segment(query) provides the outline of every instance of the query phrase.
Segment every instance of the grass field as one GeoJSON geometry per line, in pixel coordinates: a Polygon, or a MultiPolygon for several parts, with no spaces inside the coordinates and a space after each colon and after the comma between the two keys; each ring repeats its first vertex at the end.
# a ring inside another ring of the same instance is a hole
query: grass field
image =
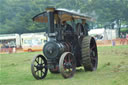
{"type": "Polygon", "coordinates": [[[77,70],[73,78],[68,79],[64,79],[60,74],[52,74],[49,72],[47,76],[44,80],[35,80],[31,73],[30,67],[32,58],[36,55],[42,53],[42,52],[21,53],[11,54],[0,54],[0,85],[128,85],[128,46],[117,46],[113,47],[98,47],[99,60],[98,64],[99,63],[97,71],[93,72],[84,72],[83,68],[77,68],[77,70]]]}

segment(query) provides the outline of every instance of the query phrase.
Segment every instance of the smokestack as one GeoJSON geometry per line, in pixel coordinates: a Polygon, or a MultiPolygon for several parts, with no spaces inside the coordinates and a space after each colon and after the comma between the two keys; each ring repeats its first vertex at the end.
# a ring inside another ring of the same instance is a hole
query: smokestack
{"type": "Polygon", "coordinates": [[[47,7],[46,10],[48,14],[48,32],[50,33],[54,33],[54,14],[55,8],[53,7],[47,7]]]}

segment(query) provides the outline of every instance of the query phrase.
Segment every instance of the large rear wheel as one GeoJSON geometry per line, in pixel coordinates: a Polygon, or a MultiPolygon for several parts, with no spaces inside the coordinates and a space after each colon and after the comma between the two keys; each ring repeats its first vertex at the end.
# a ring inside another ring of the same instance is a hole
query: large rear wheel
{"type": "Polygon", "coordinates": [[[34,57],[31,64],[31,70],[32,74],[34,77],[34,78],[38,80],[38,79],[42,79],[46,77],[48,69],[47,68],[47,61],[43,55],[38,55],[34,57]]]}
{"type": "Polygon", "coordinates": [[[95,71],[97,68],[98,62],[98,58],[97,47],[95,39],[93,37],[87,36],[88,37],[84,37],[82,41],[82,63],[84,67],[85,71],[95,71]]]}
{"type": "Polygon", "coordinates": [[[76,70],[76,62],[75,57],[71,54],[73,53],[67,52],[65,52],[65,54],[64,52],[60,58],[59,64],[59,68],[60,72],[64,78],[69,78],[73,77],[74,74],[76,70]]]}
{"type": "Polygon", "coordinates": [[[81,45],[82,39],[85,34],[84,28],[82,24],[81,23],[77,23],[76,28],[76,33],[78,37],[77,36],[79,47],[81,45]]]}

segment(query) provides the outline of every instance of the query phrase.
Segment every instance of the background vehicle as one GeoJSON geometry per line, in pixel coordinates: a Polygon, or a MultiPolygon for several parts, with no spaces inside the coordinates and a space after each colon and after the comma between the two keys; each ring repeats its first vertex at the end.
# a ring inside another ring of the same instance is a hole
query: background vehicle
{"type": "Polygon", "coordinates": [[[7,43],[9,47],[18,47],[16,48],[20,47],[20,35],[18,34],[1,34],[0,37],[0,43],[4,45],[5,44],[7,43]]]}
{"type": "Polygon", "coordinates": [[[48,69],[49,69],[51,73],[58,73],[60,72],[64,78],[69,78],[73,76],[77,67],[83,66],[86,72],[87,71],[94,71],[97,69],[98,59],[97,46],[94,38],[89,36],[86,36],[86,32],[84,31],[88,28],[84,28],[80,21],[83,20],[91,20],[93,19],[89,17],[84,15],[73,12],[68,11],[66,10],[51,8],[50,7],[45,9],[47,10],[33,17],[33,21],[45,23],[49,24],[48,25],[48,42],[46,43],[45,44],[43,48],[43,54],[45,55],[40,54],[34,57],[32,61],[31,68],[32,73],[35,78],[38,79],[42,79],[46,77],[48,69]],[[79,22],[76,23],[77,19],[79,22]],[[67,24],[64,23],[67,22],[67,24]]]}
{"type": "Polygon", "coordinates": [[[4,52],[9,53],[16,52],[16,48],[20,48],[20,44],[21,46],[20,41],[20,35],[18,34],[1,34],[0,37],[0,53],[6,53],[4,52]]]}
{"type": "Polygon", "coordinates": [[[30,52],[35,51],[42,51],[43,46],[46,41],[46,38],[45,33],[25,33],[27,34],[22,34],[21,37],[21,45],[24,51],[30,52]]]}
{"type": "Polygon", "coordinates": [[[117,35],[116,34],[116,30],[114,29],[110,29],[100,28],[98,29],[92,29],[89,31],[89,35],[95,37],[96,40],[109,40],[116,39],[117,35]]]}

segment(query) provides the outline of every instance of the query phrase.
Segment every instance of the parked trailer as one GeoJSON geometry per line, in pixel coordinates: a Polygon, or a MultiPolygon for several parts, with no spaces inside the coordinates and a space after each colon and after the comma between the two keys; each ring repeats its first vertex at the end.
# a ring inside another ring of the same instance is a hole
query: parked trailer
{"type": "Polygon", "coordinates": [[[12,52],[12,49],[15,48],[19,48],[20,46],[20,35],[18,34],[1,34],[0,37],[0,52],[12,52]]]}
{"type": "Polygon", "coordinates": [[[29,52],[36,51],[42,51],[42,48],[46,40],[46,36],[44,35],[47,33],[24,33],[26,34],[22,34],[21,37],[21,45],[23,49],[23,51],[29,52]]]}
{"type": "Polygon", "coordinates": [[[7,43],[11,46],[20,47],[20,35],[18,34],[1,34],[0,37],[0,43],[2,44],[7,43]]]}

